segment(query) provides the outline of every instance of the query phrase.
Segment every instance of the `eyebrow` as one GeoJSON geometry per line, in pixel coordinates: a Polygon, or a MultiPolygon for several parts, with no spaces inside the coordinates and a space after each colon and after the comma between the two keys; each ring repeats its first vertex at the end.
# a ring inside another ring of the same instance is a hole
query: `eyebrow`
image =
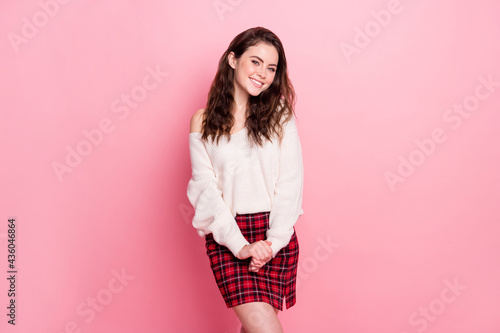
{"type": "MultiPolygon", "coordinates": [[[[259,60],[264,63],[264,62],[260,57],[256,56],[252,55],[254,56],[249,56],[252,57],[257,58],[259,60]]],[[[277,65],[275,64],[271,64],[268,66],[276,66],[277,68],[277,65]]]]}

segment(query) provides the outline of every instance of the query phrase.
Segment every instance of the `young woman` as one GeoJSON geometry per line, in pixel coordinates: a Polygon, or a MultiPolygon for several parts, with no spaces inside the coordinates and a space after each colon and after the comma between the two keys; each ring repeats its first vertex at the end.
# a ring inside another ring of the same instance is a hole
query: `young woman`
{"type": "Polygon", "coordinates": [[[302,152],[294,117],[295,93],[288,76],[286,59],[283,46],[278,37],[268,29],[257,27],[246,30],[235,37],[220,59],[218,69],[211,86],[205,108],[195,112],[191,119],[189,139],[192,174],[187,190],[188,197],[195,210],[192,223],[201,237],[205,237],[205,247],[215,279],[227,307],[233,309],[242,324],[241,332],[282,332],[282,327],[277,317],[285,299],[287,309],[296,303],[295,291],[299,246],[294,225],[302,213],[303,171],[302,152]]]}

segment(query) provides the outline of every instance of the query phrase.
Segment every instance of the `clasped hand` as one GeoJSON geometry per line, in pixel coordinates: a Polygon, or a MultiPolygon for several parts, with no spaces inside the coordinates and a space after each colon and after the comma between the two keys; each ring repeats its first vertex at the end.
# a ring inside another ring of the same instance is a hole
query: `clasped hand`
{"type": "Polygon", "coordinates": [[[241,260],[246,259],[252,257],[251,261],[249,265],[249,271],[254,272],[258,272],[262,266],[272,259],[272,250],[270,246],[272,243],[266,240],[261,240],[245,246],[239,251],[236,257],[241,260]]]}

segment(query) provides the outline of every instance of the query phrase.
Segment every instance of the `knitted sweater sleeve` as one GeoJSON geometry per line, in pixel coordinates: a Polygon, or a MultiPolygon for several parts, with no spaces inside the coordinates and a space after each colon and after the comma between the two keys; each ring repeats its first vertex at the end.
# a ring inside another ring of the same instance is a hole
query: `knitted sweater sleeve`
{"type": "Polygon", "coordinates": [[[192,176],[188,184],[187,191],[188,198],[195,210],[195,212],[192,222],[193,227],[197,229],[197,233],[202,237],[212,232],[215,241],[219,244],[225,246],[236,256],[239,251],[246,245],[250,244],[244,237],[235,220],[229,207],[224,201],[222,195],[222,191],[217,187],[218,180],[208,153],[199,133],[190,133],[189,138],[189,145],[192,170],[192,176]]]}
{"type": "Polygon", "coordinates": [[[294,117],[291,120],[284,125],[284,135],[280,152],[279,175],[277,182],[275,186],[274,197],[270,213],[269,222],[269,228],[266,233],[267,240],[272,242],[273,259],[283,247],[287,246],[294,232],[293,228],[300,215],[303,215],[302,204],[303,180],[303,166],[301,146],[294,117]]]}

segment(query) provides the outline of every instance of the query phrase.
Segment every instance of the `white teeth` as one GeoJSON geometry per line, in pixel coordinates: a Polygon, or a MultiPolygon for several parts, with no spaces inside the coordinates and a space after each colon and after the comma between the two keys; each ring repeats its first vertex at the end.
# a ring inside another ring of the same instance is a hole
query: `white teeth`
{"type": "Polygon", "coordinates": [[[251,79],[252,81],[261,86],[263,85],[263,84],[253,79],[251,79]]]}

